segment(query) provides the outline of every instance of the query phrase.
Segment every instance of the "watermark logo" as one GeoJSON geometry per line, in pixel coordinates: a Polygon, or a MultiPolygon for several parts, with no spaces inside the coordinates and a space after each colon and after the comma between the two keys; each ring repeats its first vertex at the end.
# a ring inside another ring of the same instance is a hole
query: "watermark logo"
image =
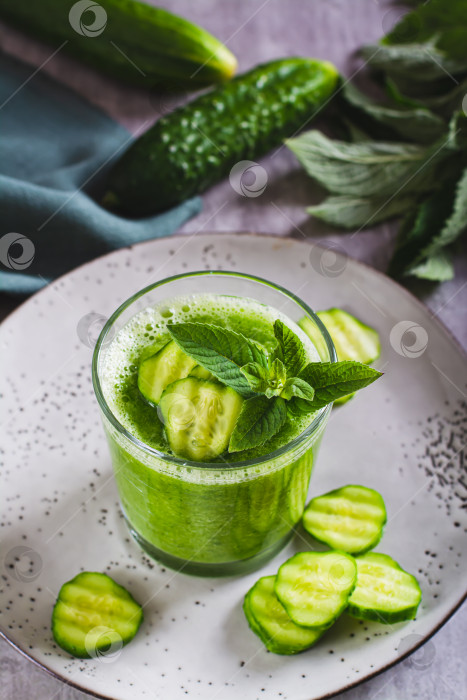
{"type": "Polygon", "coordinates": [[[7,553],[4,559],[4,566],[7,573],[11,578],[24,583],[32,582],[38,578],[42,570],[43,566],[42,559],[38,552],[30,547],[22,545],[11,548],[7,553]]]}
{"type": "MultiPolygon", "coordinates": [[[[436,655],[436,649],[432,640],[429,640],[409,656],[405,663],[414,669],[422,671],[425,670],[432,665],[436,655]]],[[[416,645],[421,643],[424,638],[420,635],[416,634],[411,634],[402,638],[397,648],[397,652],[399,656],[403,656],[407,653],[416,645]]]]}
{"type": "Polygon", "coordinates": [[[355,565],[348,558],[337,553],[332,554],[334,555],[328,554],[327,563],[330,562],[327,568],[323,573],[326,581],[326,587],[335,592],[340,592],[348,589],[354,584],[355,576],[355,565]]]}
{"type": "Polygon", "coordinates": [[[265,191],[268,181],[268,176],[266,170],[256,162],[248,160],[243,160],[236,163],[232,168],[229,175],[230,185],[236,193],[249,198],[254,198],[259,196],[265,191]]]}
{"type": "MultiPolygon", "coordinates": [[[[97,312],[90,312],[81,318],[77,325],[77,333],[78,337],[83,344],[90,349],[94,348],[101,332],[107,321],[107,317],[97,312]]],[[[114,331],[112,327],[107,335],[106,339],[103,345],[106,345],[110,343],[114,336],[114,331]]]]}
{"type": "Polygon", "coordinates": [[[332,242],[325,242],[317,246],[313,246],[309,257],[311,265],[316,272],[325,277],[334,278],[340,276],[345,270],[347,266],[348,257],[344,249],[336,243],[332,242]]]}
{"type": "Polygon", "coordinates": [[[399,321],[391,330],[389,339],[392,347],[398,354],[404,357],[412,359],[420,357],[426,350],[428,343],[428,333],[422,326],[412,321],[399,321]]]}
{"type": "Polygon", "coordinates": [[[117,660],[120,655],[123,645],[123,640],[120,634],[115,630],[106,626],[96,626],[87,633],[84,641],[86,650],[90,657],[104,663],[112,663],[117,660]]]}
{"type": "Polygon", "coordinates": [[[107,24],[107,12],[102,6],[92,0],[80,0],[71,7],[69,14],[69,22],[74,31],[80,35],[92,38],[101,35],[105,29],[107,24]],[[95,18],[89,23],[86,22],[84,16],[87,13],[91,13],[95,18]]]}
{"type": "Polygon", "coordinates": [[[4,235],[0,238],[0,261],[7,268],[15,270],[26,270],[32,263],[35,256],[35,247],[32,241],[21,233],[11,232],[4,235]]]}
{"type": "Polygon", "coordinates": [[[194,459],[207,459],[220,456],[212,448],[209,437],[203,429],[205,418],[214,423],[218,417],[223,415],[223,407],[220,399],[215,391],[206,390],[203,396],[195,398],[194,400],[178,395],[174,392],[168,396],[163,398],[157,406],[157,415],[169,434],[179,433],[190,430],[189,449],[194,459]]]}
{"type": "Polygon", "coordinates": [[[175,395],[169,404],[167,413],[165,416],[159,403],[157,408],[158,416],[162,423],[168,427],[171,431],[180,431],[185,430],[191,427],[201,407],[196,407],[193,401],[186,397],[175,395]]]}

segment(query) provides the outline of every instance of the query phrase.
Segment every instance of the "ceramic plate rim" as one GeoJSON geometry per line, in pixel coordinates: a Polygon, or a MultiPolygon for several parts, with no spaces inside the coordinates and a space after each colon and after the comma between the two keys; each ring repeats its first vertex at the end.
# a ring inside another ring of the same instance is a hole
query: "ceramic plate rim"
{"type": "MultiPolygon", "coordinates": [[[[118,254],[125,250],[130,252],[143,246],[149,246],[168,239],[188,239],[192,237],[234,237],[243,238],[252,237],[277,241],[288,240],[297,244],[315,247],[324,251],[328,248],[324,244],[315,243],[312,239],[308,241],[301,241],[290,235],[286,236],[246,231],[204,231],[198,234],[184,234],[178,233],[129,245],[107,253],[84,263],[76,267],[57,278],[40,290],[26,299],[2,320],[0,327],[11,320],[11,318],[40,295],[48,290],[50,286],[89,266],[118,254]]],[[[332,692],[321,695],[313,700],[324,700],[334,697],[338,694],[356,687],[369,680],[378,676],[403,661],[420,648],[428,641],[448,622],[467,599],[467,588],[455,604],[433,629],[420,640],[397,658],[378,669],[332,692]]],[[[379,270],[345,253],[335,251],[339,257],[344,255],[351,264],[365,268],[366,273],[373,274],[394,286],[425,313],[430,314],[430,319],[448,338],[462,357],[467,361],[467,351],[446,325],[421,301],[408,290],[396,281],[390,278],[379,270]]],[[[7,633],[0,627],[0,637],[31,662],[65,685],[102,700],[115,700],[114,696],[104,695],[88,689],[74,682],[67,679],[45,664],[32,656],[18,644],[8,637],[7,633]]]]}

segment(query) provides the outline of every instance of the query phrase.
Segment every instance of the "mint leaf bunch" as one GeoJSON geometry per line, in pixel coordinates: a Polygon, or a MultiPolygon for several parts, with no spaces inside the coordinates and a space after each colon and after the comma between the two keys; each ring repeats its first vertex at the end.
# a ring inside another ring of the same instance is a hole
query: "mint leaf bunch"
{"type": "Polygon", "coordinates": [[[353,82],[345,82],[335,99],[337,125],[336,138],[330,138],[316,130],[308,131],[286,142],[310,176],[327,190],[326,199],[306,209],[308,213],[334,227],[358,231],[395,217],[402,217],[395,252],[387,273],[396,278],[416,277],[433,281],[444,281],[455,277],[450,252],[454,245],[467,231],[466,207],[467,197],[467,119],[464,102],[467,91],[467,0],[431,0],[427,2],[412,2],[414,9],[403,16],[393,29],[376,44],[361,48],[361,53],[367,65],[386,92],[385,101],[378,101],[357,89],[353,82]]]}
{"type": "Polygon", "coordinates": [[[243,404],[229,443],[229,452],[236,452],[261,446],[279,432],[289,416],[296,416],[314,412],[334,401],[367,386],[381,376],[380,372],[364,364],[353,361],[335,362],[308,362],[304,346],[298,336],[280,320],[274,322],[274,335],[278,344],[270,356],[264,347],[239,333],[216,325],[194,322],[168,324],[167,328],[171,336],[181,349],[214,375],[218,380],[237,391],[244,399],[243,404]]]}

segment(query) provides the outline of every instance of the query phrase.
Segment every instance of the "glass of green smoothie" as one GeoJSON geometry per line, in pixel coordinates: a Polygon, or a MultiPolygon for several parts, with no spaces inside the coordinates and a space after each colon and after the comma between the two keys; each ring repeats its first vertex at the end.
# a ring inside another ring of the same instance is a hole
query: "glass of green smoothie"
{"type": "MultiPolygon", "coordinates": [[[[253,352],[254,359],[266,357],[269,364],[278,352],[274,328],[278,325],[301,342],[303,357],[307,362],[336,362],[336,352],[327,330],[311,309],[294,294],[266,280],[233,272],[200,272],[184,274],[165,279],[140,291],[120,306],[105,325],[96,345],[93,360],[93,382],[110,451],[123,514],[134,538],[149,555],[183,573],[209,576],[232,575],[253,571],[276,554],[291,538],[304,509],[312,469],[332,404],[310,413],[288,412],[282,416],[280,429],[263,443],[232,447],[234,427],[248,397],[257,396],[245,382],[224,384],[208,362],[188,354],[174,338],[174,329],[204,329],[235,345],[235,353],[253,352]],[[314,344],[300,326],[304,319],[314,327],[314,344]]],[[[232,365],[233,376],[240,376],[236,367],[232,365]]],[[[223,358],[223,371],[231,371],[223,358]]]]}

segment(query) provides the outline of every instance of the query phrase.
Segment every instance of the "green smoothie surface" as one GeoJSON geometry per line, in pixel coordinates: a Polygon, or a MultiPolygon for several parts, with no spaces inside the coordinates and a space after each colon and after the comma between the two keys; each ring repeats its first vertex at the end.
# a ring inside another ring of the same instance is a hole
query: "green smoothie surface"
{"type": "MultiPolygon", "coordinates": [[[[197,294],[184,297],[176,297],[139,312],[120,330],[107,349],[101,376],[103,392],[108,405],[120,424],[134,436],[149,446],[167,454],[171,453],[157,409],[146,402],[139,391],[137,383],[139,365],[142,361],[160,350],[171,338],[167,330],[167,323],[192,322],[202,322],[224,327],[237,332],[259,343],[270,353],[276,344],[273,327],[275,319],[279,319],[290,328],[302,341],[308,362],[319,361],[319,356],[312,342],[299,326],[278,310],[247,298],[230,296],[197,294]]],[[[289,417],[279,433],[259,447],[227,454],[224,459],[218,458],[216,463],[237,462],[265,456],[285,445],[302,433],[312,421],[315,413],[296,417],[289,417]]]]}

